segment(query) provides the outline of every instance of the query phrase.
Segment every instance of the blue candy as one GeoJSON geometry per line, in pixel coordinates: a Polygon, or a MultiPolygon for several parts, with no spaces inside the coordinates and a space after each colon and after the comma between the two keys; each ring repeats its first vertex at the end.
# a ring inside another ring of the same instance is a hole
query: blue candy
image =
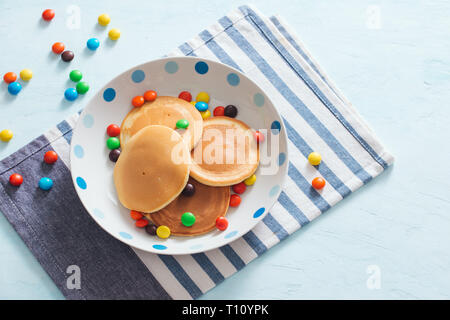
{"type": "Polygon", "coordinates": [[[22,87],[22,85],[18,82],[11,82],[8,86],[8,90],[10,94],[15,95],[16,95],[21,91],[22,87]]]}
{"type": "Polygon", "coordinates": [[[100,43],[98,39],[96,38],[90,38],[87,42],[87,48],[94,51],[95,50],[99,47],[100,43]]]}
{"type": "Polygon", "coordinates": [[[202,111],[206,111],[208,108],[208,104],[204,102],[200,101],[196,103],[195,106],[198,109],[196,110],[202,111]]]}
{"type": "Polygon", "coordinates": [[[65,98],[69,101],[73,101],[78,97],[78,93],[75,88],[69,88],[65,90],[64,94],[65,98]]]}
{"type": "Polygon", "coordinates": [[[51,189],[53,185],[53,181],[49,178],[48,177],[44,177],[39,180],[39,188],[43,190],[47,191],[51,189]]]}

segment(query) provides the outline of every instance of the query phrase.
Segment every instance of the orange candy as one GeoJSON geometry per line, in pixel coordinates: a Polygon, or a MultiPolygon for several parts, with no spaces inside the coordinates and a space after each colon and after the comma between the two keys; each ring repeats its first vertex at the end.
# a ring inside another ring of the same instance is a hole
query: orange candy
{"type": "Polygon", "coordinates": [[[13,72],[7,72],[4,76],[3,78],[6,83],[10,83],[16,81],[17,79],[17,75],[13,72]]]}
{"type": "Polygon", "coordinates": [[[138,220],[143,218],[143,216],[140,212],[133,210],[131,210],[130,213],[131,218],[134,220],[138,220]]]}
{"type": "Polygon", "coordinates": [[[312,180],[312,186],[313,188],[318,190],[323,188],[324,187],[326,183],[324,179],[320,177],[317,177],[312,180]]]}
{"type": "Polygon", "coordinates": [[[65,45],[64,44],[60,42],[57,42],[52,45],[52,51],[56,54],[60,54],[64,51],[65,47],[65,45]]]}
{"type": "Polygon", "coordinates": [[[132,105],[135,107],[141,107],[145,102],[144,97],[142,96],[137,96],[132,99],[132,105]]]}
{"type": "Polygon", "coordinates": [[[152,90],[149,90],[145,92],[143,98],[144,96],[145,101],[153,101],[157,98],[157,94],[156,92],[152,90]]]}
{"type": "Polygon", "coordinates": [[[241,197],[239,195],[235,194],[233,194],[232,196],[231,194],[230,201],[229,205],[232,207],[236,207],[240,205],[241,201],[241,197]]]}
{"type": "Polygon", "coordinates": [[[148,220],[141,218],[143,219],[140,219],[135,222],[135,226],[141,228],[142,228],[147,226],[149,222],[148,220]]]}

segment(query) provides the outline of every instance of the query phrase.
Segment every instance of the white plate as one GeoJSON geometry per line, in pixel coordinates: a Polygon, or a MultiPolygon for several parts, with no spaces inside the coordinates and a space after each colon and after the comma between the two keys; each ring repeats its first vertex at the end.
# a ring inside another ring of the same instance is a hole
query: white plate
{"type": "Polygon", "coordinates": [[[81,114],[73,133],[70,156],[72,179],[81,202],[92,217],[103,229],[122,242],[139,249],[160,254],[190,254],[210,250],[224,245],[247,233],[265,216],[278,198],[287,169],[288,159],[286,133],[280,117],[270,100],[256,84],[239,71],[220,63],[208,60],[189,57],[173,57],[156,60],[140,65],[121,74],[111,81],[92,98],[81,114]],[[239,112],[237,118],[245,122],[254,129],[267,129],[265,145],[272,145],[271,141],[277,142],[271,150],[272,154],[266,157],[261,153],[261,164],[258,170],[256,183],[241,194],[242,202],[238,208],[230,208],[227,214],[229,226],[225,231],[214,230],[204,235],[192,237],[178,237],[174,236],[164,239],[148,235],[145,230],[135,227],[127,209],[122,206],[118,200],[113,182],[113,164],[108,157],[106,126],[114,123],[120,125],[124,117],[131,109],[131,99],[150,89],[155,90],[160,95],[178,96],[181,91],[188,90],[194,98],[201,91],[208,92],[211,98],[209,105],[211,113],[216,106],[233,104],[238,107],[239,112]],[[266,167],[262,163],[270,160],[272,172],[263,175],[266,167]],[[276,129],[281,126],[281,130],[276,129]]]}

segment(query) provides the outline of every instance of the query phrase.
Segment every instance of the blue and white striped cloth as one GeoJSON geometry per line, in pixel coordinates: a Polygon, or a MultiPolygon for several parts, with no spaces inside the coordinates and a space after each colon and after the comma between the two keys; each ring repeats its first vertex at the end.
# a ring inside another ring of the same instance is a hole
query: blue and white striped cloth
{"type": "Polygon", "coordinates": [[[72,131],[79,114],[73,116],[6,159],[0,162],[0,208],[65,295],[71,299],[112,298],[195,299],[239,270],[263,253],[382,172],[393,162],[393,158],[385,149],[348,101],[331,82],[295,35],[279,17],[267,18],[250,6],[242,6],[173,51],[168,56],[184,55],[197,56],[219,61],[238,69],[248,75],[272,98],[282,117],[288,134],[289,162],[288,177],[278,200],[267,216],[253,229],[240,239],[218,249],[198,254],[174,256],[151,254],[126,246],[103,232],[87,214],[76,196],[69,177],[69,147],[72,131]],[[38,193],[31,199],[20,192],[31,192],[23,186],[17,191],[8,187],[7,180],[12,171],[24,168],[32,179],[40,175],[41,165],[42,153],[54,149],[63,161],[56,168],[59,179],[67,179],[67,184],[58,183],[52,193],[58,199],[48,199],[38,193]],[[84,274],[80,290],[67,289],[65,268],[74,264],[79,265],[84,274]],[[311,192],[310,181],[319,174],[329,182],[321,193],[311,192]],[[324,159],[318,168],[305,165],[307,156],[313,150],[321,153],[324,159]],[[47,212],[45,201],[50,201],[58,212],[57,217],[47,212]],[[63,225],[75,219],[77,223],[66,228],[65,232],[54,232],[63,225]],[[61,203],[63,199],[71,205],[61,203]]]}

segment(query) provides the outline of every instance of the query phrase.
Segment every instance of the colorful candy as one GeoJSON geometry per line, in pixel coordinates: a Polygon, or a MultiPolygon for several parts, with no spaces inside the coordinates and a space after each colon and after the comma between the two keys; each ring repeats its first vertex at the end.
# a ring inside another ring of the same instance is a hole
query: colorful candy
{"type": "Polygon", "coordinates": [[[39,180],[39,188],[45,191],[46,191],[50,190],[53,186],[53,182],[50,178],[46,177],[44,177],[39,180]]]}
{"type": "Polygon", "coordinates": [[[55,42],[52,46],[52,51],[56,54],[60,54],[64,51],[65,47],[65,45],[61,42],[55,42]]]}
{"type": "Polygon", "coordinates": [[[150,101],[150,102],[155,100],[157,97],[157,92],[153,90],[149,90],[144,93],[144,97],[145,101],[150,101]]]}
{"type": "Polygon", "coordinates": [[[120,140],[116,137],[111,137],[107,139],[106,144],[107,146],[110,150],[117,149],[120,147],[120,140]]]}
{"type": "Polygon", "coordinates": [[[184,119],[181,119],[176,122],[176,127],[179,129],[187,129],[189,125],[189,124],[188,120],[184,119]]]}
{"type": "Polygon", "coordinates": [[[257,143],[260,143],[264,142],[265,138],[264,134],[259,131],[255,131],[254,134],[255,140],[256,138],[257,143]]]}
{"type": "Polygon", "coordinates": [[[49,151],[47,151],[44,155],[44,162],[48,164],[52,164],[56,162],[58,160],[58,156],[56,152],[51,150],[49,151]]]}
{"type": "Polygon", "coordinates": [[[241,182],[237,184],[232,186],[233,193],[234,192],[238,194],[241,194],[245,192],[246,188],[246,184],[242,182],[241,182]]]}
{"type": "Polygon", "coordinates": [[[20,174],[14,173],[9,178],[9,182],[12,186],[16,186],[16,187],[20,186],[23,182],[23,178],[20,174]]]}
{"type": "Polygon", "coordinates": [[[143,214],[137,211],[133,210],[131,210],[130,213],[131,218],[134,220],[138,220],[142,218],[143,218],[143,214]]]}
{"type": "Polygon", "coordinates": [[[13,95],[17,95],[21,90],[22,89],[22,85],[19,82],[15,81],[10,83],[9,82],[8,88],[8,92],[13,95]]]}
{"type": "Polygon", "coordinates": [[[121,153],[120,149],[114,149],[110,151],[109,155],[109,159],[113,162],[117,162],[119,158],[121,153]]]}
{"type": "Polygon", "coordinates": [[[74,58],[74,53],[72,51],[68,50],[67,50],[63,52],[62,51],[61,58],[64,62],[69,62],[73,60],[74,58]]]}
{"type": "Polygon", "coordinates": [[[15,82],[17,79],[17,75],[13,72],[9,72],[5,73],[5,74],[3,78],[4,81],[9,84],[10,83],[15,82]]]}
{"type": "Polygon", "coordinates": [[[163,239],[165,239],[169,237],[171,233],[169,227],[162,225],[164,226],[159,226],[156,231],[157,236],[163,239]]]}
{"type": "Polygon", "coordinates": [[[3,129],[5,130],[0,131],[0,140],[4,142],[6,142],[10,141],[13,137],[13,133],[12,131],[8,129],[3,129]]]}
{"type": "Polygon", "coordinates": [[[76,86],[76,90],[79,94],[83,94],[87,93],[90,87],[88,83],[83,81],[79,82],[78,82],[76,86]]]}
{"type": "Polygon", "coordinates": [[[179,95],[178,98],[182,99],[188,102],[191,102],[192,100],[192,96],[190,92],[186,91],[182,91],[179,95]]]}
{"type": "Polygon", "coordinates": [[[67,88],[64,93],[65,98],[69,101],[73,101],[78,98],[78,93],[76,89],[74,88],[67,88]]]}
{"type": "Polygon", "coordinates": [[[312,180],[312,186],[313,188],[318,190],[322,189],[325,185],[326,183],[324,179],[320,177],[317,177],[312,180]]]}
{"type": "Polygon", "coordinates": [[[120,133],[120,127],[118,125],[114,124],[110,124],[107,128],[106,133],[107,131],[107,135],[111,137],[115,137],[119,135],[120,133]]]}
{"type": "Polygon", "coordinates": [[[216,224],[216,228],[221,231],[223,231],[227,229],[228,225],[228,221],[225,217],[221,216],[222,217],[218,217],[215,222],[216,224]]]}
{"type": "Polygon", "coordinates": [[[308,160],[311,165],[315,166],[320,164],[321,160],[321,155],[319,153],[315,152],[311,152],[308,156],[308,160]]]}
{"type": "Polygon", "coordinates": [[[33,74],[32,70],[28,69],[23,69],[20,73],[20,77],[23,81],[27,81],[31,80],[31,79],[33,75],[33,74]]]}
{"type": "Polygon", "coordinates": [[[81,71],[77,70],[72,70],[69,75],[70,80],[74,82],[79,82],[82,78],[83,76],[81,71]]]}
{"type": "Polygon", "coordinates": [[[119,29],[115,28],[114,28],[109,31],[108,35],[111,40],[115,40],[114,41],[119,39],[121,35],[121,33],[119,29]]]}
{"type": "Polygon", "coordinates": [[[88,39],[88,40],[86,44],[88,49],[93,51],[97,50],[100,44],[99,40],[96,38],[92,38],[88,39]]]}
{"type": "Polygon", "coordinates": [[[132,100],[132,105],[135,107],[141,107],[145,102],[145,100],[143,96],[135,96],[132,100]]]}
{"type": "Polygon", "coordinates": [[[107,26],[110,22],[111,19],[109,15],[107,14],[101,14],[98,18],[98,23],[102,26],[107,26]]]}
{"type": "Polygon", "coordinates": [[[248,178],[244,180],[245,185],[249,186],[253,185],[256,181],[256,175],[254,174],[248,178]]]}
{"type": "Polygon", "coordinates": [[[204,120],[208,119],[211,115],[211,112],[208,110],[200,112],[201,115],[203,120],[204,120]]]}
{"type": "Polygon", "coordinates": [[[181,217],[181,221],[184,226],[189,227],[193,225],[195,223],[196,219],[195,215],[190,212],[185,212],[181,217]]]}
{"type": "Polygon", "coordinates": [[[208,93],[204,92],[199,92],[197,96],[196,97],[196,101],[198,102],[202,102],[209,103],[210,99],[210,97],[208,93]]]}
{"type": "Polygon", "coordinates": [[[241,201],[241,197],[239,195],[235,194],[234,194],[230,196],[230,201],[229,205],[232,207],[236,207],[240,205],[241,201]]]}
{"type": "Polygon", "coordinates": [[[229,117],[234,118],[236,117],[238,112],[237,108],[233,105],[229,105],[225,107],[224,111],[224,115],[229,117]]]}
{"type": "Polygon", "coordinates": [[[223,106],[219,106],[215,108],[213,112],[213,115],[216,116],[224,116],[224,112],[225,108],[223,106]]]}
{"type": "Polygon", "coordinates": [[[190,197],[194,195],[195,193],[195,186],[193,184],[189,183],[188,182],[182,192],[183,195],[186,196],[190,197]]]}
{"type": "Polygon", "coordinates": [[[195,106],[197,102],[195,101],[191,101],[190,103],[194,106],[195,106]]]}
{"type": "Polygon", "coordinates": [[[208,108],[208,104],[204,102],[200,101],[198,101],[197,103],[196,101],[195,107],[196,107],[198,111],[206,111],[208,108]]]}
{"type": "Polygon", "coordinates": [[[142,218],[143,219],[136,220],[135,225],[135,226],[139,228],[143,228],[147,226],[149,223],[150,222],[146,219],[142,218]]]}
{"type": "Polygon", "coordinates": [[[50,21],[54,18],[55,14],[55,11],[52,9],[48,9],[44,10],[42,14],[42,18],[46,21],[50,21]]]}
{"type": "Polygon", "coordinates": [[[153,236],[156,235],[157,228],[156,225],[152,224],[150,224],[145,227],[145,230],[148,234],[153,236]]]}

